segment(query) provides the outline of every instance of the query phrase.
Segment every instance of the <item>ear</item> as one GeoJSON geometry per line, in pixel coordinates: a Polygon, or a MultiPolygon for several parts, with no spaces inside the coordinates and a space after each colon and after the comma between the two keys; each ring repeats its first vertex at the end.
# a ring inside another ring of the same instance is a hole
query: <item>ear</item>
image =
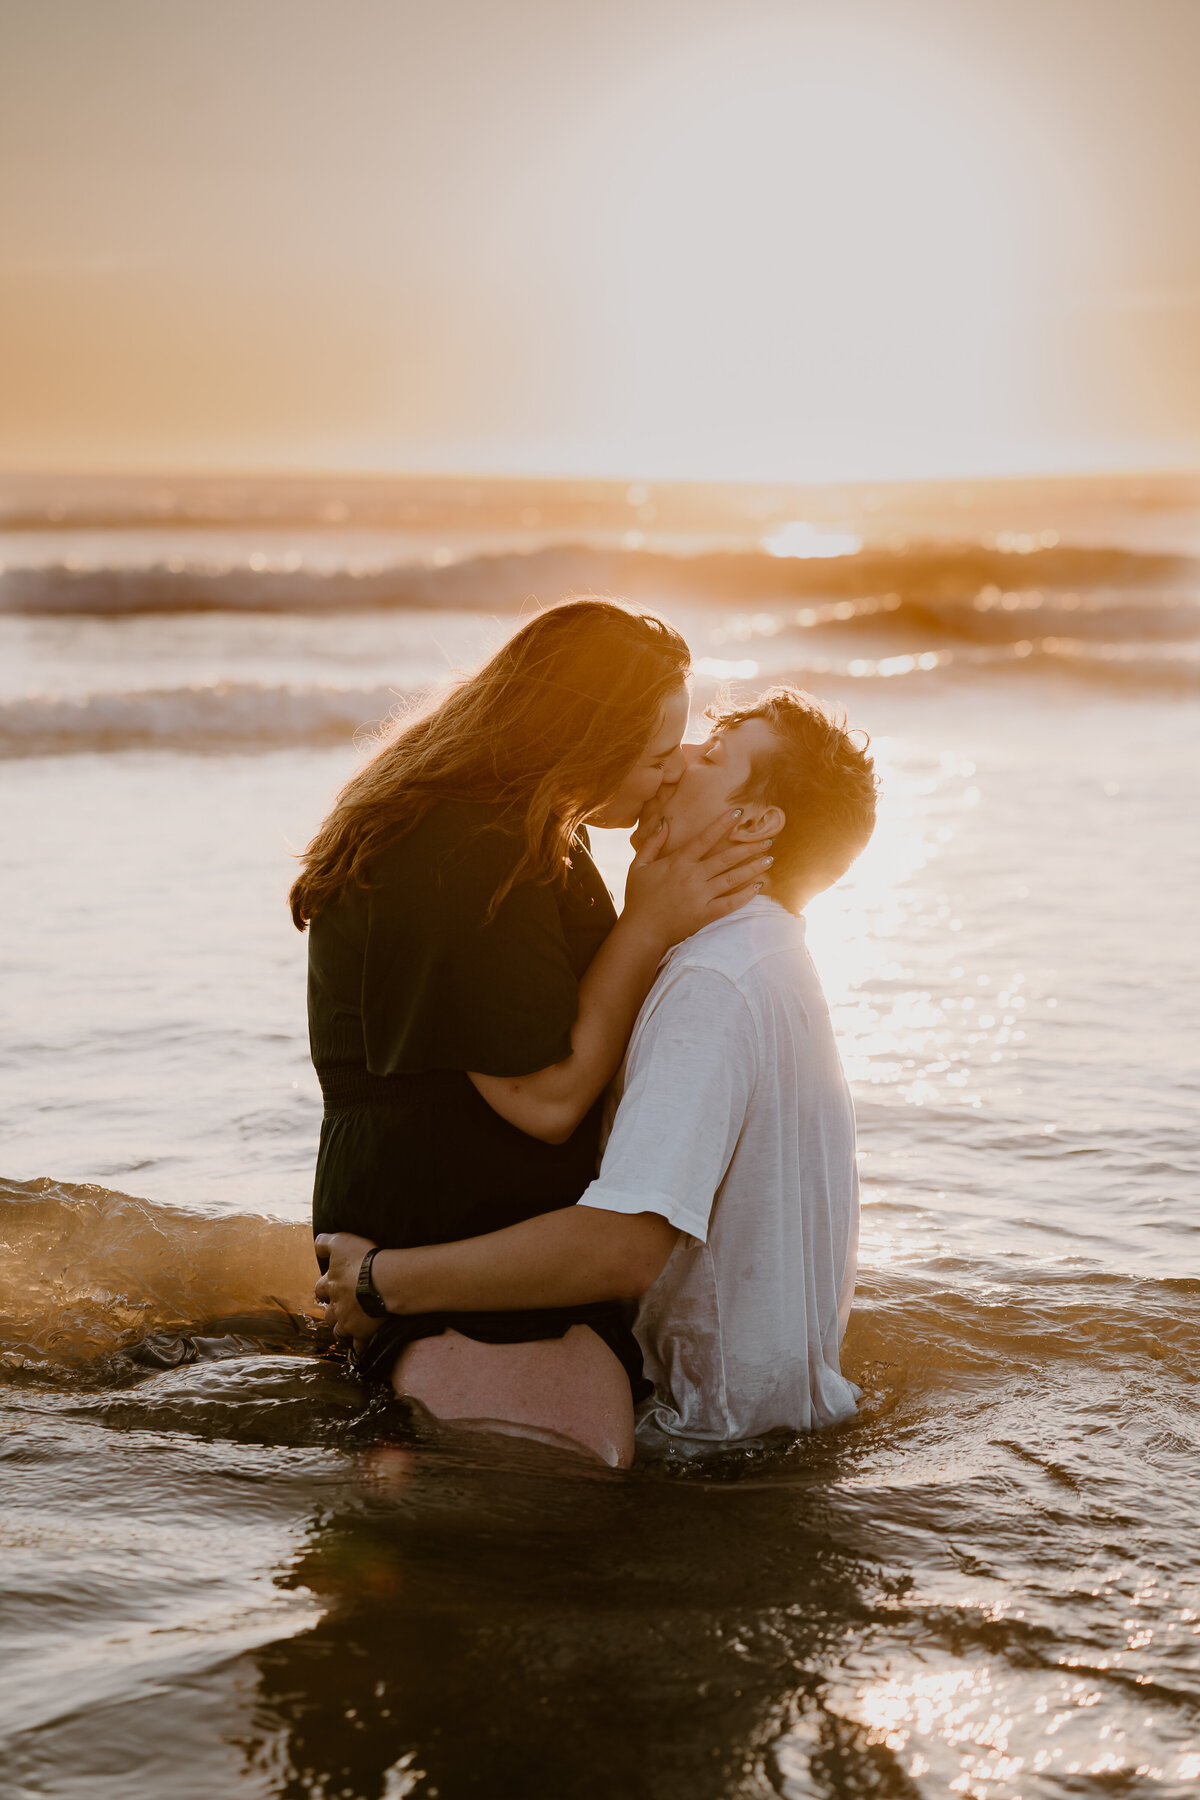
{"type": "Polygon", "coordinates": [[[729,833],[732,842],[754,843],[768,837],[774,839],[780,834],[786,823],[786,815],[779,806],[762,803],[748,803],[741,818],[729,833]]]}

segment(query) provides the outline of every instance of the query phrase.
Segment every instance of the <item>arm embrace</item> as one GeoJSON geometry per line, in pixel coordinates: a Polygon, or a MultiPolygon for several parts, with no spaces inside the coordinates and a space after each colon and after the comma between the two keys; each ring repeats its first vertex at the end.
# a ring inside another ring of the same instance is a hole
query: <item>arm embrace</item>
{"type": "MultiPolygon", "coordinates": [[[[452,1243],[401,1250],[381,1249],[373,1261],[372,1278],[390,1313],[403,1314],[574,1306],[607,1299],[639,1297],[654,1283],[668,1259],[679,1233],[657,1213],[619,1214],[577,1205],[526,1220],[497,1232],[452,1243]]],[[[372,1334],[378,1322],[367,1317],[358,1305],[355,1291],[362,1260],[372,1244],[348,1232],[318,1236],[316,1253],[330,1262],[315,1288],[316,1298],[326,1305],[326,1319],[338,1335],[362,1339],[372,1334]]]]}
{"type": "Polygon", "coordinates": [[[472,1071],[468,1076],[492,1109],[524,1132],[550,1143],[562,1143],[572,1134],[619,1066],[640,1006],[649,990],[662,957],[674,944],[741,906],[757,892],[771,859],[763,854],[768,842],[729,842],[728,835],[740,814],[741,808],[728,811],[676,851],[669,851],[662,826],[640,847],[628,874],[625,909],[580,982],[578,1013],[571,1031],[570,1055],[559,1062],[526,1075],[498,1076],[472,1071]]]}

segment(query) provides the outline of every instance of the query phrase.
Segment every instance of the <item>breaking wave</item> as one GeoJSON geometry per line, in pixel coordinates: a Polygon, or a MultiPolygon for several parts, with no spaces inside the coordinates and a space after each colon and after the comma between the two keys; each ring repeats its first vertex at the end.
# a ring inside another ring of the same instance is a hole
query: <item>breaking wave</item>
{"type": "Polygon", "coordinates": [[[300,612],[421,607],[510,610],[530,600],[587,591],[706,600],[728,604],[809,596],[855,598],[894,593],[909,607],[931,607],[940,621],[983,590],[1190,590],[1186,604],[1195,610],[1200,571],[1188,558],[1107,548],[1062,547],[1014,549],[978,544],[869,548],[836,557],[775,556],[764,551],[707,549],[689,553],[658,548],[556,543],[525,551],[454,557],[447,551],[430,560],[394,565],[321,568],[264,563],[160,563],[147,566],[79,566],[63,561],[42,567],[11,567],[0,573],[0,612],[113,615],[210,611],[300,612]]]}
{"type": "Polygon", "coordinates": [[[80,695],[24,695],[0,702],[0,758],[146,747],[216,750],[341,742],[386,720],[404,698],[391,688],[339,688],[220,682],[157,690],[91,693],[80,695]]]}
{"type": "Polygon", "coordinates": [[[0,1367],[11,1371],[82,1367],[157,1337],[161,1351],[163,1338],[215,1323],[251,1325],[255,1339],[301,1336],[316,1308],[311,1295],[315,1277],[311,1233],[307,1225],[261,1216],[208,1214],[163,1206],[91,1184],[59,1183],[46,1178],[25,1182],[0,1179],[0,1367]]]}
{"type": "MultiPolygon", "coordinates": [[[[393,688],[356,688],[216,682],[153,690],[99,691],[78,695],[24,695],[0,700],[0,759],[146,748],[217,752],[342,743],[382,727],[410,697],[393,688]]],[[[938,649],[891,654],[815,655],[776,641],[769,662],[705,657],[698,660],[697,699],[708,700],[719,682],[728,679],[790,680],[819,693],[831,685],[840,693],[886,681],[889,686],[954,681],[971,676],[1064,675],[1085,683],[1117,689],[1200,693],[1200,661],[1192,644],[1096,644],[1077,639],[1050,637],[987,645],[941,644],[938,649]]]]}
{"type": "MultiPolygon", "coordinates": [[[[170,1366],[167,1344],[185,1334],[205,1358],[204,1331],[240,1325],[256,1345],[311,1343],[317,1328],[312,1237],[308,1224],[252,1213],[211,1213],[160,1204],[93,1184],[0,1178],[0,1368],[10,1373],[103,1370],[107,1359],[134,1351],[145,1366],[170,1366]]],[[[1002,1352],[1004,1369],[1080,1361],[1120,1368],[1136,1361],[1150,1341],[1161,1372],[1194,1382],[1200,1362],[1200,1337],[1192,1304],[1200,1288],[1196,1279],[1123,1276],[1089,1266],[1007,1269],[1005,1305],[997,1310],[989,1278],[999,1272],[982,1253],[951,1290],[932,1270],[863,1269],[847,1350],[857,1378],[882,1380],[895,1405],[945,1375],[973,1378],[1002,1352]]]]}
{"type": "MultiPolygon", "coordinates": [[[[324,569],[243,563],[104,567],[12,567],[0,573],[0,615],[64,619],[219,613],[324,618],[336,633],[339,614],[399,609],[465,609],[498,613],[574,591],[608,591],[656,605],[713,604],[712,623],[697,626],[699,694],[722,680],[791,680],[819,692],[879,682],[924,684],[990,675],[1052,673],[1085,683],[1128,691],[1200,692],[1200,566],[1181,557],[1023,542],[1021,549],[983,544],[882,549],[819,557],[708,549],[701,553],[559,544],[526,551],[389,567],[324,569]]],[[[207,751],[341,743],[388,720],[408,696],[369,680],[359,685],[325,684],[318,661],[311,684],[225,679],[173,686],[26,692],[0,700],[0,758],[146,747],[207,751]]]]}

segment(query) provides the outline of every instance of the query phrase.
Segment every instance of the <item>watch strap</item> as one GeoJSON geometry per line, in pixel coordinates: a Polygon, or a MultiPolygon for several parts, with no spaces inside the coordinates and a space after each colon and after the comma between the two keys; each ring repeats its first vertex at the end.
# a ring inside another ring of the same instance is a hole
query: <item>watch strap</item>
{"type": "Polygon", "coordinates": [[[384,1318],[387,1313],[387,1306],[374,1285],[373,1276],[373,1261],[381,1246],[375,1246],[366,1253],[361,1264],[356,1285],[356,1300],[362,1312],[372,1318],[384,1318]]]}

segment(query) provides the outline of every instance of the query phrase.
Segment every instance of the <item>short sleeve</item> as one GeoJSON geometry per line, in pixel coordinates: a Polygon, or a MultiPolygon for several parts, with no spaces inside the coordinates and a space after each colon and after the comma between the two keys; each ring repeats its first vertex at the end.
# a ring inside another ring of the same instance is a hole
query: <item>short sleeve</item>
{"type": "Polygon", "coordinates": [[[368,1070],[380,1076],[459,1068],[499,1076],[526,1074],[563,1060],[570,1052],[572,1027],[578,1008],[578,986],[553,888],[525,880],[510,889],[490,922],[487,917],[491,898],[522,858],[521,840],[497,825],[490,809],[445,802],[375,859],[365,897],[362,1020],[368,1070]]]}
{"type": "Polygon", "coordinates": [[[717,971],[686,966],[665,983],[638,1028],[627,1059],[624,1086],[597,1180],[582,1194],[580,1205],[621,1213],[655,1212],[699,1241],[707,1240],[714,1200],[725,1177],[743,1127],[757,1072],[757,1036],[749,1006],[734,984],[717,971]]]}

